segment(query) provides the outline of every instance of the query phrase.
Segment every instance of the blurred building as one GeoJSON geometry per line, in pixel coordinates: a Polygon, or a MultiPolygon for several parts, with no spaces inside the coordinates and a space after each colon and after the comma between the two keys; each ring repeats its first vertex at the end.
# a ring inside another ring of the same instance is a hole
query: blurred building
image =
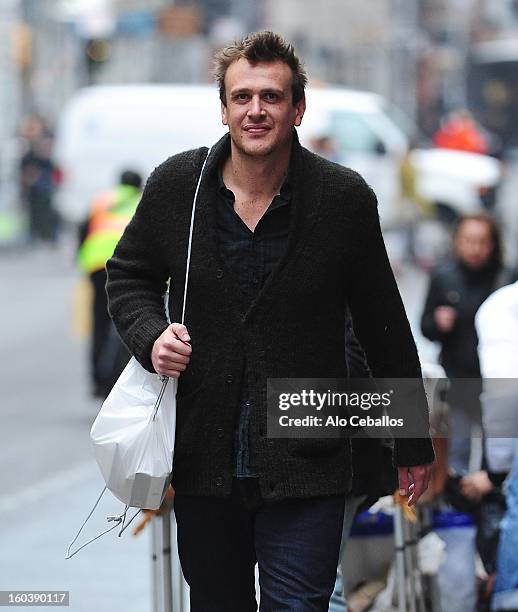
{"type": "MultiPolygon", "coordinates": [[[[20,32],[16,34],[22,58],[14,68],[18,80],[21,99],[21,114],[37,111],[54,118],[70,94],[81,86],[98,83],[151,82],[204,82],[210,78],[210,53],[212,48],[256,28],[258,1],[245,0],[0,0],[0,8],[3,18],[8,6],[14,16],[11,21],[2,18],[2,27],[14,33],[15,26],[20,32]]],[[[4,36],[2,45],[6,46],[9,36],[4,36]]],[[[0,61],[4,55],[0,46],[0,61]]]]}
{"type": "Polygon", "coordinates": [[[518,0],[364,0],[359,8],[359,0],[327,0],[323,3],[317,3],[312,0],[264,0],[262,19],[263,26],[279,31],[295,42],[298,50],[305,60],[312,80],[330,82],[376,92],[385,96],[419,124],[425,133],[432,134],[437,127],[441,117],[451,109],[464,106],[466,101],[466,63],[472,42],[518,32],[518,0]]]}
{"type": "MultiPolygon", "coordinates": [[[[257,3],[252,0],[103,0],[108,2],[114,18],[114,27],[110,37],[100,37],[101,62],[91,62],[89,82],[107,83],[116,82],[206,82],[210,77],[210,56],[212,48],[255,28],[257,3]]],[[[86,36],[86,43],[93,38],[86,36]]]]}
{"type": "Polygon", "coordinates": [[[116,19],[116,28],[110,41],[109,58],[96,77],[96,82],[205,82],[210,79],[211,52],[214,48],[257,28],[257,1],[251,0],[112,0],[112,6],[116,19]]]}
{"type": "Polygon", "coordinates": [[[31,33],[32,49],[30,65],[28,69],[30,90],[24,95],[26,108],[32,113],[37,112],[47,116],[51,122],[60,111],[64,100],[68,98],[77,87],[80,77],[77,70],[80,66],[80,50],[77,45],[77,30],[75,24],[65,19],[56,0],[21,0],[23,18],[31,33]]]}
{"type": "Polygon", "coordinates": [[[299,54],[304,57],[311,79],[349,84],[356,87],[371,88],[375,82],[379,91],[386,92],[390,78],[382,69],[386,63],[382,58],[389,44],[393,29],[390,11],[391,0],[366,0],[359,12],[356,0],[327,0],[324,11],[322,5],[311,0],[266,0],[263,16],[265,26],[281,33],[294,42],[299,54]]]}
{"type": "Polygon", "coordinates": [[[474,44],[503,37],[518,37],[518,0],[421,0],[418,23],[426,44],[422,46],[418,67],[418,121],[425,132],[431,133],[437,129],[440,119],[451,110],[467,105],[467,76],[470,54],[474,44]]]}
{"type": "Polygon", "coordinates": [[[321,3],[316,3],[311,0],[266,0],[263,15],[265,25],[282,33],[295,42],[298,51],[305,59],[312,80],[342,84],[355,88],[368,90],[383,94],[403,108],[411,116],[415,116],[415,82],[416,78],[415,59],[419,43],[419,32],[417,26],[416,2],[412,0],[363,0],[360,11],[357,0],[326,0],[324,11],[321,3]]]}
{"type": "Polygon", "coordinates": [[[0,143],[11,136],[18,120],[18,110],[20,103],[20,96],[21,72],[27,64],[28,40],[28,32],[20,27],[20,14],[19,7],[15,0],[0,0],[0,108],[2,119],[0,123],[0,143]]]}
{"type": "MultiPolygon", "coordinates": [[[[0,227],[4,218],[17,205],[17,168],[19,153],[15,136],[20,119],[22,72],[27,63],[27,57],[29,40],[27,30],[20,27],[21,18],[19,5],[16,0],[0,0],[0,114],[2,118],[0,122],[0,227]]],[[[3,240],[2,229],[0,228],[0,244],[3,240]]]]}

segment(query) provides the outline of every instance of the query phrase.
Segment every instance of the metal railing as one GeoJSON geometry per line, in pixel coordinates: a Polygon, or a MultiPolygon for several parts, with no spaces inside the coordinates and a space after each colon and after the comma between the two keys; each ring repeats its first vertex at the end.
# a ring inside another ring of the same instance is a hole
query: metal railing
{"type": "Polygon", "coordinates": [[[154,517],[151,522],[152,593],[152,612],[190,612],[189,595],[189,588],[182,574],[176,543],[177,539],[176,519],[171,509],[167,509],[161,516],[154,517]]]}

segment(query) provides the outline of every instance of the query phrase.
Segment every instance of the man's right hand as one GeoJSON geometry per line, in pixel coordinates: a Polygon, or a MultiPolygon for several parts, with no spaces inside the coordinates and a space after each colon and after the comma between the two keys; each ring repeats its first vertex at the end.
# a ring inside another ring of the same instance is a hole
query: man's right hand
{"type": "Polygon", "coordinates": [[[179,378],[180,374],[185,370],[190,360],[192,349],[189,343],[191,339],[185,326],[179,323],[173,323],[158,337],[153,346],[151,356],[152,363],[155,370],[158,374],[174,378],[179,378]]]}

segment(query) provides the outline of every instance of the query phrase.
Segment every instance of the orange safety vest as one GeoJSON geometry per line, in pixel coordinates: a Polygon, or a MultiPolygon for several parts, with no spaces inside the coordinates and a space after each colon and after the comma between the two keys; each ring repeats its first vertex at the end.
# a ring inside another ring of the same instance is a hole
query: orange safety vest
{"type": "Polygon", "coordinates": [[[114,190],[100,195],[92,202],[90,219],[86,237],[79,250],[78,259],[79,265],[83,271],[90,274],[105,267],[107,261],[113,254],[115,248],[127,225],[131,219],[139,202],[141,193],[138,188],[127,185],[121,185],[114,190]]]}

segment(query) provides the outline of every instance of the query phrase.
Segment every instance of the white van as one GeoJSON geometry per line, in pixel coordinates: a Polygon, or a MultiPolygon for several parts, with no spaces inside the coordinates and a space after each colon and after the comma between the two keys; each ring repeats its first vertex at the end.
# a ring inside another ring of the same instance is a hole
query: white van
{"type": "Polygon", "coordinates": [[[337,151],[334,160],[359,172],[376,193],[378,199],[381,222],[384,227],[391,227],[401,219],[402,211],[398,203],[400,190],[399,169],[402,158],[409,145],[409,135],[394,119],[395,113],[391,111],[387,102],[383,97],[376,94],[352,90],[340,87],[328,87],[324,88],[309,88],[307,92],[307,110],[299,130],[301,142],[310,149],[314,149],[314,140],[328,136],[337,151]]]}
{"type": "MultiPolygon", "coordinates": [[[[67,221],[78,222],[87,216],[90,200],[99,192],[115,185],[122,169],[132,168],[147,176],[154,167],[169,156],[181,151],[201,146],[209,146],[221,137],[227,129],[221,122],[217,87],[208,85],[118,85],[89,87],[79,91],[70,99],[61,116],[56,133],[55,160],[62,172],[62,180],[57,197],[58,210],[67,221]]],[[[373,94],[340,88],[310,88],[307,92],[308,107],[298,134],[303,144],[310,147],[314,137],[330,136],[337,147],[336,160],[359,171],[377,192],[381,214],[383,225],[391,225],[397,220],[398,167],[399,161],[407,146],[407,136],[388,115],[383,98],[373,94]]]]}
{"type": "Polygon", "coordinates": [[[60,169],[62,177],[56,200],[56,206],[64,219],[74,222],[81,221],[87,217],[91,200],[96,194],[117,184],[121,170],[134,169],[147,177],[154,168],[168,157],[181,151],[211,144],[222,136],[226,129],[221,123],[217,92],[215,88],[199,86],[139,85],[89,86],[78,91],[69,101],[61,115],[57,128],[54,152],[55,161],[60,169]]]}

